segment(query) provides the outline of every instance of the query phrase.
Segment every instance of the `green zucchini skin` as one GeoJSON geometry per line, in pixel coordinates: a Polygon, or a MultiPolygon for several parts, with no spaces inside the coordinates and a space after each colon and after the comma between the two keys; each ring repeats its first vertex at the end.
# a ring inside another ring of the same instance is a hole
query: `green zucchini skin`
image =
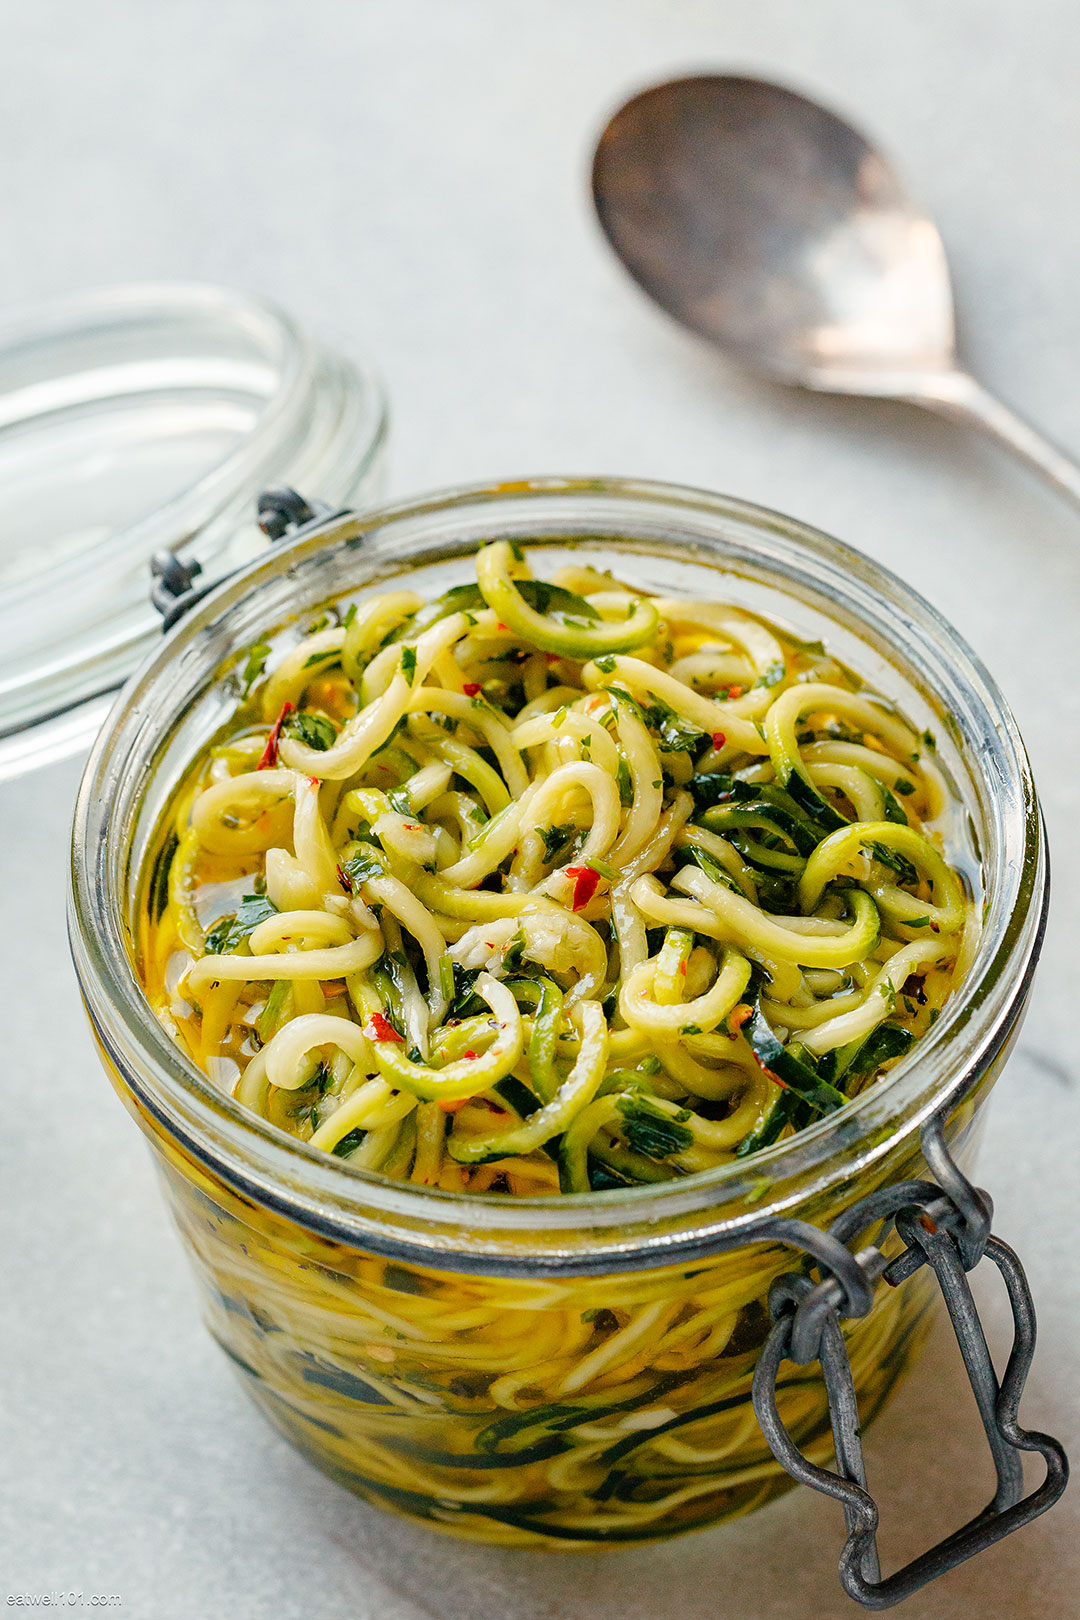
{"type": "Polygon", "coordinates": [[[848,1047],[834,1049],[818,1060],[818,1073],[835,1084],[844,1079],[848,1093],[853,1082],[875,1072],[888,1062],[905,1056],[914,1043],[914,1036],[910,1031],[894,1023],[887,1022],[879,1025],[864,1038],[848,1047]]]}
{"type": "Polygon", "coordinates": [[[742,1027],[757,1060],[779,1083],[820,1114],[831,1112],[845,1105],[848,1100],[844,1093],[822,1078],[810,1063],[783,1046],[767,1022],[758,998],[753,1004],[750,1015],[742,1027]]]}
{"type": "Polygon", "coordinates": [[[812,1117],[812,1110],[793,1091],[776,1087],[775,1094],[759,1126],[744,1138],[735,1150],[737,1158],[744,1158],[776,1142],[788,1125],[797,1130],[803,1121],[812,1117]]]}
{"type": "Polygon", "coordinates": [[[245,1066],[273,1044],[241,1100],[299,1137],[366,1170],[478,1194],[580,1193],[673,1181],[755,1152],[841,1106],[865,1078],[911,1045],[900,1028],[817,1057],[814,1052],[887,1016],[923,1031],[948,995],[947,955],[914,930],[959,937],[972,898],[919,818],[936,815],[946,778],[919,770],[920,740],[900,714],[827,651],[740,607],[668,597],[571,564],[549,581],[532,577],[527,546],[495,534],[476,549],[476,577],[427,602],[413,589],[328,609],[279,660],[269,641],[250,648],[237,733],[192,775],[147,864],[146,911],[197,957],[185,971],[192,997],[191,1035],[206,1021],[245,1066]],[[327,949],[324,1002],[365,1032],[364,1073],[453,1116],[418,1128],[405,1109],[374,1140],[363,1122],[377,1105],[337,1060],[357,1039],[325,1041],[317,1108],[307,1093],[311,1053],[281,1038],[296,1015],[320,1016],[321,1005],[294,990],[318,965],[263,960],[244,978],[256,930],[270,951],[327,949]],[[317,829],[320,918],[286,931],[297,891],[276,863],[288,796],[317,829]],[[239,857],[245,885],[259,842],[249,824],[266,793],[268,849],[237,909],[205,929],[195,902],[225,855],[239,857]],[[768,976],[740,1044],[728,1053],[717,1038],[748,989],[719,982],[727,952],[768,976]],[[893,947],[928,946],[929,997],[904,998],[875,964],[893,947]],[[676,924],[687,940],[682,959],[628,984],[676,924]],[[872,971],[884,992],[852,1019],[872,971]],[[632,1090],[652,1097],[665,1121],[628,1102],[632,1090]],[[344,1101],[356,1114],[334,1136],[329,1124],[344,1101]],[[750,1051],[779,1094],[757,1078],[750,1051]]]}
{"type": "Polygon", "coordinates": [[[820,836],[806,818],[795,816],[765,799],[760,799],[729,805],[715,806],[705,811],[700,818],[701,824],[707,829],[722,835],[732,829],[762,829],[786,839],[798,855],[809,856],[820,841],[820,836]]]}
{"type": "Polygon", "coordinates": [[[791,770],[784,785],[790,796],[803,811],[814,820],[819,822],[829,831],[835,831],[850,824],[797,770],[791,770]]]}

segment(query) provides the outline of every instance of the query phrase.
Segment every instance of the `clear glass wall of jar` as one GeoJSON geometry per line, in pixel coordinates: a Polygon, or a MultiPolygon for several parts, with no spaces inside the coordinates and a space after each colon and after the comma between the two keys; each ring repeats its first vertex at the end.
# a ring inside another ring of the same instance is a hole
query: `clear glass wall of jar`
{"type": "MultiPolygon", "coordinates": [[[[127,688],[89,764],[76,817],[71,924],[75,962],[106,1070],[151,1140],[170,1202],[203,1287],[207,1322],[263,1409],[318,1466],[371,1501],[467,1536],[522,1545],[591,1546],[676,1533],[758,1506],[788,1484],[757,1429],[748,1392],[767,1322],[768,1283],[793,1263],[790,1250],[752,1239],[755,1220],[780,1213],[823,1224],[881,1183],[922,1173],[918,1128],[933,1111],[949,1109],[952,1152],[967,1163],[984,1101],[1019,1025],[1038,948],[1047,882],[1041,826],[1024,750],[998,692],[956,634],[900,582],[844,546],[776,514],[699,492],[630,483],[542,480],[449,493],[343,522],[285,547],[223,587],[181,625],[127,688]],[[938,754],[971,812],[954,849],[984,902],[983,936],[969,978],[912,1057],[834,1116],[759,1155],[677,1183],[559,1199],[475,1198],[378,1179],[312,1150],[244,1112],[183,1058],[142,998],[131,950],[136,883],[155,826],[184,767],[230,712],[229,662],[256,638],[337,597],[408,575],[409,587],[433,595],[464,578],[475,543],[498,533],[537,548],[540,571],[573,552],[665,594],[706,592],[766,613],[808,640],[824,636],[839,657],[937,738],[938,754]]],[[[881,1288],[872,1314],[846,1329],[864,1422],[879,1408],[923,1338],[928,1297],[925,1272],[896,1289],[881,1288]]],[[[779,1406],[807,1455],[823,1462],[831,1449],[824,1391],[815,1375],[789,1367],[779,1406]]]]}

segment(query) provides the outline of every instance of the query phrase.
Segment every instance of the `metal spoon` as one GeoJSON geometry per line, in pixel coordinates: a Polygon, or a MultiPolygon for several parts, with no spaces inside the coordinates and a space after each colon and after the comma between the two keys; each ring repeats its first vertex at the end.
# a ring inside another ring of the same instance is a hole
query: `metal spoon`
{"type": "Polygon", "coordinates": [[[592,190],[601,224],[619,257],[645,291],[681,323],[713,341],[751,369],[784,382],[822,391],[901,399],[980,425],[1080,504],[1080,467],[961,368],[956,355],[951,287],[943,245],[933,222],[919,211],[885,160],[849,125],[819,105],[774,83],[732,76],[700,76],[664,83],[633,97],[610,121],[597,145],[592,190]]]}

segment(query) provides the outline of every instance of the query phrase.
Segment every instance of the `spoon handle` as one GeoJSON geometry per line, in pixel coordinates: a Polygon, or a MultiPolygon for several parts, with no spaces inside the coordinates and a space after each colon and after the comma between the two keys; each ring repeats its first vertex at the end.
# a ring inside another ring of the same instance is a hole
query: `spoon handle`
{"type": "Polygon", "coordinates": [[[998,440],[1060,492],[1080,506],[1080,464],[1056,446],[1039,431],[991,393],[969,374],[957,371],[932,380],[918,393],[917,402],[951,418],[973,423],[998,440]]]}

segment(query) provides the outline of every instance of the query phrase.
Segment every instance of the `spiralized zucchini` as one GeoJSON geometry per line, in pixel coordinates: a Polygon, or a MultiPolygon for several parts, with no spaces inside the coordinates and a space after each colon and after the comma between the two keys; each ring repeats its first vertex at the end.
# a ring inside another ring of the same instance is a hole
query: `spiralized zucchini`
{"type": "Polygon", "coordinates": [[[330,611],[263,669],[265,647],[241,662],[256,684],[238,699],[234,721],[183,783],[147,875],[142,960],[148,993],[168,1027],[210,1077],[283,1131],[367,1170],[449,1190],[527,1195],[577,1193],[678,1179],[747,1155],[833,1111],[884,1073],[934,1021],[970,958],[976,927],[971,901],[939,838],[949,793],[930,741],[827,654],[728,604],[653,597],[583,567],[535,580],[520,548],[498,539],[478,551],[476,580],[431,603],[400,589],[330,611]]]}

